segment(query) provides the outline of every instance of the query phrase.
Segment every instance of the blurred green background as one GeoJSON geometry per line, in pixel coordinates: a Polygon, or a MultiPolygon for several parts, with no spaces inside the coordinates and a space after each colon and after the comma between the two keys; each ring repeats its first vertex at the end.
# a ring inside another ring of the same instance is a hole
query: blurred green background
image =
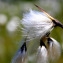
{"type": "MultiPolygon", "coordinates": [[[[0,0],[0,63],[11,63],[11,60],[14,55],[19,48],[20,48],[21,44],[22,36],[20,21],[22,19],[23,13],[24,13],[30,9],[33,8],[31,9],[38,10],[34,5],[35,4],[39,5],[41,7],[45,10],[47,11],[45,12],[47,12],[51,15],[55,17],[57,19],[63,23],[63,0],[0,0]]],[[[60,28],[56,28],[52,31],[51,36],[57,40],[60,44],[62,48],[62,53],[60,59],[55,63],[63,63],[63,30],[60,28]]],[[[30,54],[34,53],[35,49],[36,50],[35,46],[36,48],[38,41],[37,43],[35,39],[34,42],[30,43],[29,49],[29,53],[32,53],[30,54]],[[35,45],[36,43],[36,47],[35,45]]],[[[32,63],[34,62],[30,62],[28,63],[32,63]]]]}

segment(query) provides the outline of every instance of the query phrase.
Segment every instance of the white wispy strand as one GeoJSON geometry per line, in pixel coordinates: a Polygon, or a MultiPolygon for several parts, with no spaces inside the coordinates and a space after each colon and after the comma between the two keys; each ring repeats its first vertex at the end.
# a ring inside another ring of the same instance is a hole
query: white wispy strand
{"type": "Polygon", "coordinates": [[[37,52],[37,63],[48,63],[48,54],[47,49],[43,46],[41,47],[40,45],[37,52]]]}
{"type": "Polygon", "coordinates": [[[22,54],[20,50],[19,50],[12,60],[12,62],[10,63],[27,63],[27,59],[26,61],[27,56],[27,52],[25,52],[25,49],[22,54]]]}
{"type": "Polygon", "coordinates": [[[24,27],[23,28],[23,36],[28,36],[29,39],[39,38],[43,36],[48,32],[52,30],[53,26],[52,28],[53,24],[53,22],[42,12],[35,11],[33,10],[29,10],[31,11],[23,15],[23,20],[22,18],[21,23],[24,27]]]}
{"type": "Polygon", "coordinates": [[[26,43],[24,43],[20,48],[16,54],[15,55],[11,62],[12,63],[27,63],[27,54],[26,47],[26,43]]]}
{"type": "Polygon", "coordinates": [[[51,38],[52,41],[50,41],[50,45],[48,51],[49,59],[53,61],[58,59],[60,57],[61,53],[61,49],[60,45],[55,39],[51,38]]]}

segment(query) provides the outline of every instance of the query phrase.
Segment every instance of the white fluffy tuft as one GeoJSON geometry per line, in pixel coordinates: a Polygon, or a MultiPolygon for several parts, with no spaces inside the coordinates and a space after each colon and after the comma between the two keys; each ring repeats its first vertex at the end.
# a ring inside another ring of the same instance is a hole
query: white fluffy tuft
{"type": "Polygon", "coordinates": [[[50,43],[49,50],[48,48],[49,59],[53,60],[52,61],[56,60],[60,57],[61,53],[61,49],[60,45],[55,39],[51,38],[52,40],[50,43]]]}
{"type": "Polygon", "coordinates": [[[27,63],[27,52],[25,52],[25,49],[21,54],[21,50],[19,50],[16,54],[12,60],[12,62],[10,63],[27,63]]]}
{"type": "Polygon", "coordinates": [[[48,54],[47,49],[43,46],[41,47],[40,45],[37,52],[37,63],[48,63],[48,54]]]}
{"type": "Polygon", "coordinates": [[[42,12],[34,11],[30,10],[30,12],[23,15],[23,20],[22,18],[21,22],[24,27],[23,28],[23,36],[28,36],[29,39],[39,38],[43,36],[48,32],[51,31],[53,24],[53,22],[42,12]]]}

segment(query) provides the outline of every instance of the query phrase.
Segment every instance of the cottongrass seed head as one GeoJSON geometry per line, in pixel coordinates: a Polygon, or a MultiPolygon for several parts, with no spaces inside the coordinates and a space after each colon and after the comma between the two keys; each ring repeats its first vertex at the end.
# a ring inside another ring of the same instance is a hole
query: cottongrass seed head
{"type": "Polygon", "coordinates": [[[61,54],[61,47],[59,43],[54,39],[50,37],[48,38],[47,39],[47,44],[46,46],[45,42],[41,41],[39,48],[38,46],[37,57],[37,63],[48,63],[50,62],[48,61],[53,62],[59,59],[61,54]],[[48,45],[48,46],[47,47],[47,45],[48,45]]]}
{"type": "Polygon", "coordinates": [[[58,60],[61,54],[61,47],[59,43],[60,42],[58,42],[54,39],[53,38],[49,38],[48,44],[49,44],[48,52],[49,58],[50,60],[54,61],[58,60]]]}
{"type": "Polygon", "coordinates": [[[24,42],[20,49],[18,51],[15,55],[11,62],[12,63],[27,63],[27,50],[26,43],[24,42]]]}
{"type": "Polygon", "coordinates": [[[63,24],[56,19],[55,19],[52,17],[46,12],[41,8],[39,6],[35,5],[41,12],[33,10],[31,10],[23,15],[23,20],[22,18],[21,23],[24,27],[20,29],[24,30],[21,32],[23,32],[23,36],[26,37],[27,35],[27,39],[28,37],[30,41],[31,40],[35,38],[41,38],[42,37],[51,31],[54,27],[58,26],[62,28],[63,28],[63,24]]]}
{"type": "Polygon", "coordinates": [[[42,12],[37,11],[33,10],[30,10],[29,12],[23,15],[23,20],[22,18],[21,23],[24,27],[22,28],[23,32],[22,30],[24,38],[26,36],[28,36],[29,40],[36,38],[40,38],[46,34],[46,33],[50,32],[53,28],[53,21],[52,23],[51,19],[50,19],[46,16],[47,15],[42,12]]]}
{"type": "Polygon", "coordinates": [[[37,55],[37,63],[48,63],[48,53],[46,48],[44,47],[46,46],[41,46],[43,47],[39,46],[38,48],[37,55]]]}
{"type": "MultiPolygon", "coordinates": [[[[23,15],[23,20],[22,18],[21,23],[23,26],[21,28],[23,33],[23,37],[26,38],[28,39],[26,40],[30,40],[29,41],[33,39],[38,38],[40,39],[45,36],[49,33],[50,33],[50,32],[54,27],[59,26],[63,28],[63,24],[62,24],[58,21],[46,13],[45,11],[41,12],[33,10],[30,10],[30,11],[26,13],[23,15]]],[[[54,59],[58,59],[61,53],[60,45],[59,44],[55,39],[51,38],[48,38],[51,40],[48,40],[48,42],[49,48],[47,49],[44,45],[40,46],[39,47],[37,53],[37,63],[48,63],[49,57],[53,62],[54,59]]],[[[12,63],[26,63],[22,61],[24,61],[23,58],[24,56],[24,60],[26,56],[26,52],[24,49],[22,53],[21,52],[19,49],[17,56],[15,57],[15,61],[17,61],[12,63]],[[24,53],[25,51],[25,55],[24,53]]],[[[41,11],[42,9],[38,7],[41,11]]]]}

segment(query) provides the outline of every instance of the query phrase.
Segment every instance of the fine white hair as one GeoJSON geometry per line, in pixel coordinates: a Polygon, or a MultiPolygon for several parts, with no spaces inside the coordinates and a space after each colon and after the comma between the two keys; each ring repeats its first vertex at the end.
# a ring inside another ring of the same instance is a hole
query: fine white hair
{"type": "Polygon", "coordinates": [[[52,20],[47,17],[43,12],[36,11],[34,10],[29,10],[31,11],[23,15],[23,19],[21,21],[22,26],[23,24],[22,33],[23,31],[23,36],[27,36],[29,39],[30,40],[36,38],[40,38],[46,34],[46,33],[50,32],[53,28],[53,24],[52,20]]]}
{"type": "Polygon", "coordinates": [[[44,47],[46,46],[41,46],[43,47],[39,46],[37,53],[37,63],[48,63],[48,53],[46,48],[44,47]]]}
{"type": "Polygon", "coordinates": [[[26,57],[27,53],[25,53],[25,50],[22,54],[20,53],[22,52],[18,51],[14,58],[13,58],[11,63],[26,63],[26,57]]]}
{"type": "Polygon", "coordinates": [[[27,63],[27,52],[25,48],[27,47],[23,44],[19,51],[18,51],[12,60],[11,63],[27,63]]]}
{"type": "Polygon", "coordinates": [[[59,43],[59,41],[58,43],[55,39],[51,38],[50,37],[51,41],[49,43],[48,53],[49,57],[49,59],[53,61],[58,59],[60,57],[61,53],[61,47],[59,43]]]}

